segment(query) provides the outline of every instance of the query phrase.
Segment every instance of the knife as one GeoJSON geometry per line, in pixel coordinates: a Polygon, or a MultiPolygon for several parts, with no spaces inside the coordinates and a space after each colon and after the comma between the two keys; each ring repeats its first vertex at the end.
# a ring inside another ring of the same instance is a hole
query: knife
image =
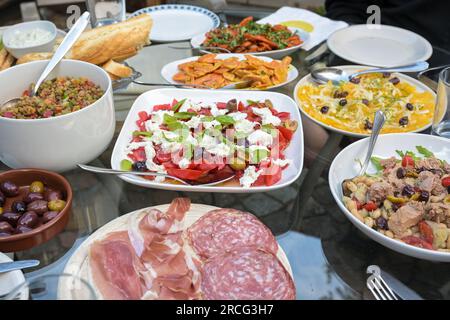
{"type": "Polygon", "coordinates": [[[391,288],[395,293],[399,297],[404,300],[423,300],[423,298],[414,291],[405,285],[394,277],[388,273],[382,270],[381,271],[381,276],[384,280],[391,288]]]}
{"type": "Polygon", "coordinates": [[[20,270],[26,268],[34,267],[39,265],[41,261],[37,260],[22,260],[20,261],[16,261],[6,262],[0,263],[0,273],[8,272],[16,270],[20,270]]]}

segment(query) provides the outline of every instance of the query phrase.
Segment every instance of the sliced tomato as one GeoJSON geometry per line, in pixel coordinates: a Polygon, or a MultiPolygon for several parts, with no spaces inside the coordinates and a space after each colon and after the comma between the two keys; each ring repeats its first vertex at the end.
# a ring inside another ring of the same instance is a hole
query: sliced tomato
{"type": "Polygon", "coordinates": [[[181,179],[190,180],[196,180],[200,178],[204,173],[204,172],[200,170],[186,169],[169,168],[167,170],[170,176],[171,175],[177,177],[181,179]]]}
{"type": "MultiPolygon", "coordinates": [[[[284,150],[285,150],[289,143],[289,141],[285,138],[283,134],[278,134],[278,143],[279,153],[280,153],[284,150]]],[[[275,145],[271,148],[273,149],[277,147],[277,145],[275,145]]]]}
{"type": "Polygon", "coordinates": [[[226,109],[227,105],[227,103],[223,102],[217,102],[216,104],[218,109],[226,109]]]}
{"type": "Polygon", "coordinates": [[[177,164],[176,166],[172,161],[168,161],[163,163],[162,164],[166,170],[172,168],[177,168],[177,164]]]}
{"type": "Polygon", "coordinates": [[[290,118],[290,113],[288,112],[276,112],[275,110],[275,114],[273,109],[272,111],[274,114],[276,116],[282,120],[282,121],[289,120],[290,118]]]}
{"type": "Polygon", "coordinates": [[[171,106],[171,108],[177,104],[178,102],[178,100],[177,99],[173,99],[171,106]]]}
{"type": "Polygon", "coordinates": [[[427,222],[423,221],[420,221],[418,225],[420,234],[425,241],[431,244],[433,243],[434,237],[433,231],[431,227],[427,222]]]}
{"type": "Polygon", "coordinates": [[[408,155],[405,155],[402,160],[402,165],[403,167],[407,167],[409,166],[414,167],[414,161],[412,157],[408,155]]]}
{"type": "Polygon", "coordinates": [[[287,141],[291,141],[292,137],[294,132],[291,130],[282,126],[278,126],[277,128],[281,133],[287,141]]]}
{"type": "Polygon", "coordinates": [[[431,244],[420,238],[415,236],[407,236],[401,239],[401,240],[406,243],[417,247],[426,249],[433,250],[432,244],[431,244]]]}
{"type": "Polygon", "coordinates": [[[171,110],[172,108],[173,107],[169,104],[162,104],[160,105],[156,105],[153,107],[153,111],[164,110],[171,110]]]}
{"type": "Polygon", "coordinates": [[[378,205],[372,201],[367,202],[364,206],[363,204],[363,208],[367,210],[368,211],[373,211],[377,209],[378,207],[378,205]]]}
{"type": "Polygon", "coordinates": [[[441,181],[443,186],[445,187],[449,187],[450,185],[450,176],[448,177],[446,177],[441,180],[443,181],[441,181]]]}
{"type": "Polygon", "coordinates": [[[164,163],[170,161],[172,157],[171,153],[164,153],[164,152],[160,150],[156,152],[156,158],[159,162],[160,163],[164,163]]]}
{"type": "Polygon", "coordinates": [[[270,173],[266,175],[265,176],[265,185],[270,186],[275,184],[279,181],[281,180],[282,172],[282,170],[280,166],[276,165],[272,165],[271,167],[266,169],[266,172],[270,173]]]}
{"type": "Polygon", "coordinates": [[[239,111],[241,112],[246,110],[247,109],[243,103],[242,102],[241,100],[238,104],[238,111],[239,111]]]}
{"type": "Polygon", "coordinates": [[[144,147],[141,147],[133,151],[129,154],[128,155],[134,162],[141,161],[145,161],[146,159],[146,157],[144,147]]]}

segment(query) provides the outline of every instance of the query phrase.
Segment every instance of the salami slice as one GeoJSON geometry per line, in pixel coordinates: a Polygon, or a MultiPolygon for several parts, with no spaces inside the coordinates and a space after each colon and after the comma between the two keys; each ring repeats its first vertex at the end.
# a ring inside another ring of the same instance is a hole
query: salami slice
{"type": "Polygon", "coordinates": [[[202,278],[201,289],[203,294],[203,298],[209,300],[290,300],[295,299],[295,286],[293,281],[289,274],[274,254],[252,247],[240,247],[230,252],[218,255],[204,263],[202,270],[202,278]]]}
{"type": "Polygon", "coordinates": [[[217,209],[209,212],[196,221],[188,230],[188,237],[191,245],[199,256],[205,260],[218,254],[231,251],[235,248],[242,246],[254,246],[275,254],[278,250],[278,246],[274,236],[269,229],[252,214],[233,209],[217,209]]]}

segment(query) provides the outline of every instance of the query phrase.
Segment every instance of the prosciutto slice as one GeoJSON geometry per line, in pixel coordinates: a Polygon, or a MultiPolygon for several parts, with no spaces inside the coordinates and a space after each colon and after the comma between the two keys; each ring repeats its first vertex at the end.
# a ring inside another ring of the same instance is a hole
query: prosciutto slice
{"type": "Polygon", "coordinates": [[[116,300],[131,299],[140,299],[145,291],[146,292],[152,284],[152,278],[149,272],[139,259],[132,246],[126,231],[110,232],[104,239],[95,242],[91,245],[89,253],[91,272],[96,288],[98,288],[104,299],[116,300]]]}
{"type": "Polygon", "coordinates": [[[221,254],[242,246],[253,246],[257,248],[261,248],[276,255],[278,248],[276,240],[271,231],[252,214],[233,209],[217,209],[209,212],[196,221],[187,231],[189,240],[196,253],[204,260],[208,259],[218,254],[221,254]]]}

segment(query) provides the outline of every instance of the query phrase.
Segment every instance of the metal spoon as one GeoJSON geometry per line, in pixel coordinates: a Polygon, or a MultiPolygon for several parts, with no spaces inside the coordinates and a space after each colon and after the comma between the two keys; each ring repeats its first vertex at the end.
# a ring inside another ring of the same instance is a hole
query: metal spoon
{"type": "Polygon", "coordinates": [[[317,69],[311,72],[311,77],[313,81],[320,84],[324,84],[330,81],[335,85],[342,81],[346,82],[358,77],[364,74],[374,73],[393,72],[417,72],[422,71],[428,68],[429,64],[426,62],[417,62],[417,63],[410,65],[400,67],[384,68],[377,68],[360,71],[349,75],[347,75],[345,71],[337,68],[331,67],[317,69]]]}
{"type": "Polygon", "coordinates": [[[376,142],[378,138],[380,132],[386,120],[384,113],[379,109],[375,114],[372,132],[369,140],[369,144],[365,160],[358,174],[354,177],[349,179],[345,179],[342,183],[342,189],[345,195],[345,189],[344,187],[347,181],[351,181],[358,176],[361,176],[365,174],[371,159],[376,142]]]}
{"type": "Polygon", "coordinates": [[[172,179],[177,181],[185,185],[194,185],[211,186],[226,182],[234,178],[235,174],[222,180],[209,183],[202,184],[198,184],[188,181],[183,180],[181,179],[167,174],[155,172],[126,171],[112,169],[90,166],[88,165],[78,164],[79,167],[84,170],[96,173],[113,174],[118,175],[122,175],[126,174],[129,175],[152,176],[160,176],[172,179]]]}
{"type": "MultiPolygon", "coordinates": [[[[30,94],[31,97],[35,96],[39,88],[42,83],[56,66],[64,57],[78,39],[86,27],[89,22],[89,12],[84,12],[72,27],[64,38],[60,45],[58,47],[50,60],[39,78],[30,94]]],[[[14,98],[5,102],[1,105],[0,110],[7,108],[12,105],[16,104],[21,98],[14,98]]]]}

